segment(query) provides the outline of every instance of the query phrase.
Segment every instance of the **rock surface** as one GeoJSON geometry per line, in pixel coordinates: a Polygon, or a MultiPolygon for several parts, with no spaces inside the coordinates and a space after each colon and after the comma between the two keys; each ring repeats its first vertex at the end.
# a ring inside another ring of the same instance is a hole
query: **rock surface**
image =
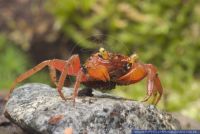
{"type": "Polygon", "coordinates": [[[6,118],[5,117],[3,114],[4,107],[5,101],[3,96],[1,94],[0,97],[0,134],[25,134],[22,129],[20,129],[17,125],[13,123],[9,120],[6,118]]]}
{"type": "MultiPolygon", "coordinates": [[[[27,84],[14,90],[14,91],[7,103],[5,109],[5,116],[14,122],[29,133],[41,133],[43,134],[48,133],[59,134],[64,133],[65,130],[72,128],[74,134],[79,133],[86,133],[90,134],[97,133],[101,134],[108,133],[115,134],[122,133],[130,133],[132,129],[163,129],[161,130],[170,129],[180,129],[180,123],[174,118],[169,114],[162,112],[158,110],[152,105],[146,105],[140,102],[132,101],[119,98],[112,97],[111,95],[105,94],[97,91],[93,91],[94,97],[85,97],[83,96],[76,99],[75,108],[71,100],[63,101],[60,97],[55,89],[43,84],[27,84]]],[[[63,91],[66,97],[72,93],[72,89],[68,88],[64,88],[63,91]]]]}

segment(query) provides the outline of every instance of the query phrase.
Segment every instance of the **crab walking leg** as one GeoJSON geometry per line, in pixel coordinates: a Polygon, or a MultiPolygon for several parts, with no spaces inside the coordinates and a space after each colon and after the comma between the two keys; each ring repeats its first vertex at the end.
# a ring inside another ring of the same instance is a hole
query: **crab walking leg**
{"type": "Polygon", "coordinates": [[[58,84],[56,75],[56,71],[55,67],[51,66],[49,66],[49,68],[50,74],[49,72],[50,76],[52,83],[54,83],[57,87],[58,84]]]}
{"type": "Polygon", "coordinates": [[[74,91],[72,99],[73,97],[73,105],[75,105],[75,98],[77,97],[78,93],[78,89],[80,86],[80,82],[82,81],[84,73],[83,73],[81,69],[80,69],[76,78],[76,81],[74,87],[74,91]]]}
{"type": "MultiPolygon", "coordinates": [[[[47,60],[42,62],[26,72],[22,74],[18,77],[17,78],[12,85],[10,89],[10,91],[8,95],[7,95],[5,99],[7,99],[11,96],[10,95],[13,91],[17,84],[28,78],[39,71],[43,69],[44,67],[49,66],[51,70],[53,68],[63,73],[64,76],[67,71],[68,76],[69,75],[71,75],[76,76],[78,72],[80,69],[80,60],[78,55],[73,55],[68,61],[56,59],[51,60],[47,60]],[[65,67],[67,62],[71,65],[67,68],[65,67]],[[63,72],[64,70],[64,74],[63,72]]],[[[59,88],[63,88],[62,87],[62,82],[61,80],[60,84],[59,88]]],[[[55,72],[51,72],[52,77],[54,77],[55,76],[52,76],[56,74],[52,74],[55,72]]],[[[64,77],[63,75],[62,77],[64,77]]],[[[58,89],[60,90],[62,89],[58,89]]]]}
{"type": "Polygon", "coordinates": [[[18,83],[21,82],[29,77],[42,69],[46,66],[50,64],[51,60],[48,60],[44,61],[31,69],[26,72],[22,74],[15,80],[10,89],[10,91],[6,98],[7,100],[10,96],[10,94],[11,94],[18,83]]]}
{"type": "Polygon", "coordinates": [[[68,61],[67,63],[66,61],[65,66],[62,71],[61,75],[58,82],[57,89],[57,90],[59,94],[63,100],[66,100],[62,92],[61,91],[64,84],[65,78],[66,80],[67,73],[67,69],[69,65],[68,61]]]}
{"type": "MultiPolygon", "coordinates": [[[[65,80],[68,74],[69,75],[77,76],[80,69],[80,60],[78,55],[73,55],[69,60],[65,61],[64,67],[62,63],[62,65],[63,67],[59,69],[61,71],[61,75],[58,82],[57,89],[57,90],[59,94],[63,100],[67,100],[66,99],[61,91],[64,84],[65,80]]],[[[55,67],[59,66],[57,65],[59,64],[55,63],[57,66],[55,67]]]]}
{"type": "Polygon", "coordinates": [[[9,93],[6,97],[7,100],[10,96],[10,95],[13,91],[17,84],[23,81],[31,76],[44,68],[44,67],[49,66],[51,74],[51,77],[54,77],[51,71],[52,68],[56,69],[55,68],[59,70],[61,67],[62,69],[62,64],[66,63],[65,62],[64,60],[52,59],[54,60],[47,60],[42,62],[26,72],[22,74],[18,77],[15,80],[10,89],[9,93]],[[59,66],[57,65],[59,63],[59,66]],[[54,63],[58,63],[56,64],[54,63]]]}

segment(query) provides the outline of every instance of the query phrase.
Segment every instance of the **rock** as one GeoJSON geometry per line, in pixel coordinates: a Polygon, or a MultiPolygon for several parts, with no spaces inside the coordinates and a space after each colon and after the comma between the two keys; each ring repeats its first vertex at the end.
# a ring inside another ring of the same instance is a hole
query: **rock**
{"type": "MultiPolygon", "coordinates": [[[[93,92],[94,96],[92,97],[81,96],[76,99],[75,108],[71,100],[63,101],[55,89],[43,84],[27,84],[14,90],[14,91],[7,103],[5,109],[5,116],[14,122],[29,133],[40,133],[44,134],[48,133],[59,134],[63,133],[72,129],[74,134],[81,133],[95,134],[97,133],[101,134],[108,133],[112,134],[115,133],[130,133],[132,129],[148,129],[155,130],[160,129],[165,130],[180,129],[180,125],[178,121],[169,114],[158,110],[152,105],[146,105],[140,102],[118,98],[111,95],[105,94],[98,91],[93,92]]],[[[69,88],[64,88],[63,91],[66,97],[72,93],[73,89],[69,88]]]]}
{"type": "Polygon", "coordinates": [[[6,118],[5,117],[3,114],[4,106],[5,102],[4,97],[6,96],[0,96],[0,134],[25,134],[17,125],[13,123],[9,120],[6,118]]]}
{"type": "Polygon", "coordinates": [[[196,130],[200,130],[200,122],[199,122],[196,120],[190,117],[186,116],[179,112],[173,112],[175,113],[170,113],[175,117],[176,117],[177,120],[179,120],[181,127],[183,130],[190,130],[188,129],[193,130],[191,129],[196,130]]]}

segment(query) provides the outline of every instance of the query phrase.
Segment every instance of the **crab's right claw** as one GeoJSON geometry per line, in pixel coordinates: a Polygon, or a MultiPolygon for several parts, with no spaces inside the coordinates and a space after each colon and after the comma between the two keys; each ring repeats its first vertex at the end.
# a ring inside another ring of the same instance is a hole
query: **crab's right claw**
{"type": "Polygon", "coordinates": [[[144,99],[143,101],[145,101],[149,100],[150,97],[153,96],[152,103],[152,104],[156,105],[160,100],[163,92],[163,89],[159,78],[157,72],[156,68],[153,65],[149,64],[144,65],[146,66],[147,72],[147,82],[148,80],[147,87],[147,95],[144,99]]]}

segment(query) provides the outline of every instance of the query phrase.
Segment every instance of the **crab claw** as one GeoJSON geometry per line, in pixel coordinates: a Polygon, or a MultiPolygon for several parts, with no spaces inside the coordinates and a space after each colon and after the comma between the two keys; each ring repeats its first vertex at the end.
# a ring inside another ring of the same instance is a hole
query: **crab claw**
{"type": "Polygon", "coordinates": [[[162,95],[163,89],[161,85],[160,79],[159,79],[156,68],[153,65],[149,64],[134,63],[130,71],[129,72],[118,79],[117,82],[118,83],[122,85],[126,85],[135,83],[141,80],[145,77],[147,76],[147,94],[145,98],[144,97],[143,102],[149,100],[150,97],[153,96],[152,103],[156,105],[159,101],[162,95]]]}
{"type": "Polygon", "coordinates": [[[128,73],[120,77],[117,81],[117,83],[119,83],[123,85],[127,85],[135,83],[141,80],[145,77],[147,73],[146,70],[142,64],[136,63],[132,66],[132,67],[128,73]]]}
{"type": "Polygon", "coordinates": [[[160,101],[163,91],[163,90],[160,80],[158,76],[157,69],[151,64],[145,64],[145,66],[147,70],[147,82],[148,80],[147,89],[147,97],[144,97],[146,98],[142,101],[146,101],[152,96],[153,96],[152,103],[152,104],[156,104],[155,105],[160,101]]]}
{"type": "Polygon", "coordinates": [[[106,82],[106,81],[110,81],[110,77],[108,73],[108,71],[106,67],[102,65],[97,65],[99,66],[95,66],[91,68],[87,68],[89,69],[87,70],[89,75],[91,76],[89,77],[95,78],[93,79],[100,80],[106,82]]]}

